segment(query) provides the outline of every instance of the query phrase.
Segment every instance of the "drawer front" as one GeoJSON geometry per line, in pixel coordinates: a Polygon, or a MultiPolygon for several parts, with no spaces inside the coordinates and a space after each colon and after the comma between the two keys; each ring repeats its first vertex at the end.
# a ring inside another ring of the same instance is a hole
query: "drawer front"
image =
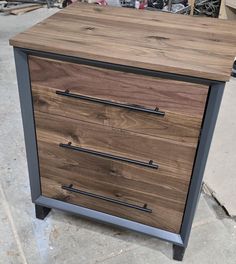
{"type": "Polygon", "coordinates": [[[42,194],[48,197],[87,207],[93,209],[121,217],[166,230],[178,233],[180,228],[184,209],[188,185],[188,180],[177,178],[175,173],[169,167],[162,167],[158,170],[154,170],[146,167],[139,167],[131,163],[125,163],[121,161],[104,158],[81,152],[71,151],[61,148],[57,144],[41,140],[38,143],[40,166],[42,194]],[[70,187],[71,183],[74,186],[70,187]]]}
{"type": "Polygon", "coordinates": [[[35,111],[35,119],[36,123],[42,190],[43,195],[122,217],[167,230],[178,233],[180,228],[196,149],[195,147],[136,133],[101,125],[99,125],[35,111]],[[72,184],[75,191],[65,190],[62,186],[68,187],[72,184]],[[146,205],[146,209],[153,211],[151,213],[140,209],[146,205]],[[115,203],[106,199],[116,199],[115,203]],[[85,191],[88,195],[80,194],[85,191]],[[126,203],[126,205],[118,203],[126,203]]]}
{"type": "Polygon", "coordinates": [[[201,118],[190,116],[186,116],[170,112],[166,112],[162,115],[154,112],[145,112],[146,109],[138,108],[128,108],[127,105],[113,105],[108,101],[97,102],[94,98],[81,97],[76,94],[66,93],[60,90],[54,88],[38,86],[33,83],[32,86],[34,106],[35,111],[56,115],[63,116],[70,119],[83,121],[122,129],[152,136],[173,140],[196,146],[201,125],[201,118]]]}
{"type": "Polygon", "coordinates": [[[202,118],[208,90],[207,86],[172,80],[158,78],[118,71],[72,63],[31,56],[29,56],[29,63],[31,80],[33,85],[37,85],[45,87],[49,87],[64,91],[68,89],[73,93],[112,101],[132,105],[136,105],[152,109],[158,108],[164,112],[168,111],[180,114],[193,116],[202,118]]]}
{"type": "Polygon", "coordinates": [[[179,233],[189,186],[208,89],[208,87],[189,83],[144,76],[71,63],[30,56],[29,62],[39,156],[42,194],[48,197],[54,198],[139,222],[173,232],[179,233]]]}
{"type": "Polygon", "coordinates": [[[156,165],[163,166],[169,166],[178,172],[178,177],[185,178],[189,178],[191,173],[195,155],[196,147],[187,145],[177,142],[123,130],[101,125],[93,124],[77,120],[69,119],[59,116],[51,115],[39,112],[35,112],[36,127],[38,139],[46,139],[57,144],[62,144],[64,148],[79,148],[83,150],[89,150],[107,155],[112,155],[116,157],[123,157],[123,160],[126,159],[137,161],[136,163],[141,163],[148,164],[151,160],[154,167],[156,165]],[[70,141],[71,145],[68,144],[70,141]]]}

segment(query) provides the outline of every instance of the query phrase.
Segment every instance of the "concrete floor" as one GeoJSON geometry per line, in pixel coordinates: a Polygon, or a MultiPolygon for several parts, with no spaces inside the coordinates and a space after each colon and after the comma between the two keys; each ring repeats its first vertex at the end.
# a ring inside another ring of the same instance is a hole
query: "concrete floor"
{"type": "MultiPolygon", "coordinates": [[[[22,127],[16,79],[12,49],[8,44],[8,38],[23,30],[55,12],[56,10],[41,9],[21,16],[0,16],[0,148],[0,252],[0,264],[17,264],[24,263],[33,264],[60,264],[64,263],[77,264],[93,264],[97,263],[112,264],[121,263],[134,264],[175,263],[172,259],[172,249],[170,244],[153,238],[132,232],[122,230],[93,222],[62,212],[52,210],[51,214],[43,221],[35,219],[33,203],[31,203],[22,127]]],[[[211,197],[202,194],[191,234],[189,245],[183,263],[195,264],[236,264],[236,221],[226,216],[224,212],[211,197]]],[[[213,171],[214,167],[210,167],[207,171],[213,171]]]]}
{"type": "Polygon", "coordinates": [[[236,129],[236,78],[232,78],[229,83],[227,83],[222,101],[221,107],[218,118],[215,131],[213,138],[211,147],[205,172],[205,176],[204,180],[207,185],[213,192],[214,197],[225,207],[230,215],[236,216],[236,180],[235,169],[236,153],[235,149],[236,145],[235,139],[236,129]]]}

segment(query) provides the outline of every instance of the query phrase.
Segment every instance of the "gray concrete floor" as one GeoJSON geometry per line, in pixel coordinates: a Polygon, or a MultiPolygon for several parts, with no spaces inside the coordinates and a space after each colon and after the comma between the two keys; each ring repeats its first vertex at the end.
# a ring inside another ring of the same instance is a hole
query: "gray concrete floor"
{"type": "Polygon", "coordinates": [[[221,106],[215,131],[213,138],[208,160],[205,172],[205,176],[204,180],[207,185],[212,190],[213,194],[217,199],[227,210],[230,215],[236,216],[236,175],[235,171],[236,151],[236,144],[235,140],[236,130],[236,78],[231,78],[230,82],[227,83],[223,97],[221,106]]]}
{"type": "MultiPolygon", "coordinates": [[[[0,264],[16,264],[20,263],[39,264],[55,263],[86,264],[92,264],[96,263],[111,264],[121,263],[134,264],[175,263],[172,259],[172,252],[170,244],[153,238],[132,232],[122,230],[82,219],[76,216],[53,210],[44,222],[34,218],[34,207],[31,202],[23,135],[18,94],[12,49],[8,44],[8,39],[15,34],[23,30],[55,12],[56,10],[39,9],[39,10],[20,16],[0,16],[0,148],[0,264]]],[[[183,263],[200,264],[236,264],[236,221],[226,216],[224,212],[211,197],[203,194],[200,200],[191,235],[189,244],[183,263]]]]}

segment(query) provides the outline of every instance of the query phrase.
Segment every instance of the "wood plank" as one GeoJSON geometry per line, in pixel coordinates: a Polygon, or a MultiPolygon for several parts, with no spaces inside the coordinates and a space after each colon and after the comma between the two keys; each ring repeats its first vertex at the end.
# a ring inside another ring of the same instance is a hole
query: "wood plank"
{"type": "Polygon", "coordinates": [[[149,169],[141,169],[129,164],[123,164],[118,161],[110,161],[103,158],[99,158],[86,154],[70,152],[60,148],[54,143],[39,140],[38,143],[42,189],[42,194],[49,197],[77,204],[132,220],[178,233],[180,228],[189,183],[177,178],[173,178],[163,175],[163,170],[155,172],[149,169]],[[142,212],[122,206],[113,204],[99,200],[71,193],[61,189],[62,184],[68,185],[73,184],[75,188],[101,195],[140,206],[142,206],[146,203],[153,211],[151,214],[142,212]]]}
{"type": "Polygon", "coordinates": [[[236,9],[236,1],[234,0],[226,0],[225,2],[226,6],[228,6],[234,9],[236,9]]]}
{"type": "Polygon", "coordinates": [[[222,19],[227,19],[226,8],[225,4],[225,0],[221,0],[220,8],[219,13],[219,18],[222,19]]]}
{"type": "Polygon", "coordinates": [[[43,6],[41,5],[36,3],[32,3],[26,4],[28,3],[25,3],[17,5],[13,6],[7,7],[1,9],[1,12],[8,13],[16,12],[17,15],[17,11],[22,12],[23,12],[24,9],[33,8],[31,9],[32,11],[34,7],[36,9],[43,6]]]}
{"type": "Polygon", "coordinates": [[[31,6],[19,9],[14,10],[16,9],[10,11],[10,14],[19,15],[24,14],[24,13],[32,11],[43,7],[43,5],[39,4],[37,5],[31,6]]]}
{"type": "Polygon", "coordinates": [[[95,7],[91,5],[85,5],[76,3],[49,18],[23,33],[11,39],[10,43],[15,46],[80,57],[103,61],[107,62],[157,70],[216,80],[227,81],[229,78],[236,50],[235,46],[236,38],[235,25],[231,22],[221,20],[160,13],[136,10],[131,10],[108,7],[95,7]],[[175,39],[183,39],[182,43],[175,39]]]}
{"type": "MultiPolygon", "coordinates": [[[[207,56],[211,52],[220,56],[222,51],[225,52],[230,48],[234,46],[234,41],[232,44],[230,41],[226,44],[222,45],[222,41],[215,41],[215,36],[213,33],[211,36],[199,39],[197,43],[195,37],[191,37],[187,35],[174,35],[170,32],[163,29],[162,28],[158,30],[158,35],[152,35],[153,31],[150,30],[150,26],[141,25],[142,31],[134,24],[130,24],[128,30],[125,26],[121,29],[119,23],[110,20],[108,24],[106,19],[97,19],[93,17],[77,17],[78,22],[78,26],[71,31],[70,28],[72,21],[72,17],[75,15],[67,14],[63,14],[62,18],[64,19],[64,29],[70,31],[68,34],[71,39],[76,35],[81,35],[81,37],[96,37],[104,32],[110,35],[108,40],[119,41],[120,37],[117,33],[118,30],[122,32],[123,42],[132,43],[135,47],[135,39],[139,39],[139,46],[152,48],[155,43],[157,44],[156,50],[163,50],[163,49],[171,51],[174,48],[176,51],[181,52],[183,47],[185,47],[185,52],[194,50],[199,51],[200,55],[206,54],[207,56]],[[174,40],[170,46],[169,43],[170,39],[174,40]],[[96,22],[96,28],[93,27],[96,22]],[[132,34],[129,33],[132,28],[132,34]],[[212,45],[212,41],[214,41],[214,45],[212,45]]],[[[50,30],[48,28],[48,33],[53,34],[57,33],[59,36],[61,33],[61,28],[59,24],[53,19],[48,18],[47,23],[50,30]]],[[[34,29],[38,32],[45,33],[42,29],[34,29]]],[[[32,27],[32,33],[34,30],[32,27]]]]}
{"type": "Polygon", "coordinates": [[[188,3],[190,4],[191,8],[190,15],[193,15],[194,14],[194,10],[195,0],[189,0],[188,3]]]}
{"type": "Polygon", "coordinates": [[[119,193],[124,191],[128,193],[132,191],[139,193],[138,199],[139,203],[143,202],[142,196],[150,196],[149,200],[153,198],[159,199],[159,202],[166,203],[166,207],[182,211],[183,209],[188,189],[188,181],[177,177],[169,168],[162,168],[159,170],[153,170],[149,168],[138,167],[133,164],[117,161],[95,156],[85,153],[70,151],[60,147],[56,144],[48,141],[39,141],[38,143],[40,162],[40,170],[43,178],[44,176],[44,171],[49,171],[53,178],[63,178],[72,183],[76,183],[84,188],[89,188],[98,192],[103,192],[103,195],[117,196],[122,197],[119,193]],[[120,189],[115,195],[112,188],[120,189]]]}
{"type": "Polygon", "coordinates": [[[72,193],[66,191],[61,189],[61,182],[57,182],[56,180],[43,177],[41,180],[41,184],[44,196],[64,201],[70,203],[78,205],[98,211],[103,212],[120,217],[138,222],[156,227],[176,233],[179,233],[180,228],[180,224],[182,220],[182,213],[177,211],[164,208],[155,204],[155,200],[153,201],[152,208],[153,212],[151,213],[142,212],[135,209],[125,207],[125,206],[111,204],[105,201],[99,200],[95,200],[89,197],[84,196],[72,193]]]}
{"type": "Polygon", "coordinates": [[[124,130],[85,122],[47,114],[35,111],[35,116],[38,140],[45,140],[56,143],[56,144],[72,142],[73,145],[102,152],[146,162],[153,159],[153,162],[162,166],[169,166],[178,172],[180,177],[186,179],[190,178],[195,155],[196,147],[187,146],[182,143],[171,141],[167,139],[159,139],[151,136],[139,134],[124,130]]]}
{"type": "Polygon", "coordinates": [[[196,118],[192,116],[186,116],[170,112],[166,112],[165,116],[161,117],[153,114],[136,111],[132,111],[122,108],[78,99],[61,96],[56,94],[57,89],[33,85],[32,88],[32,92],[35,111],[44,113],[48,113],[52,115],[57,115],[72,119],[103,125],[149,135],[172,140],[182,142],[190,146],[197,146],[201,123],[201,118],[196,118]]]}
{"type": "MultiPolygon", "coordinates": [[[[236,9],[233,8],[233,6],[231,6],[233,2],[228,1],[224,0],[221,0],[220,10],[219,14],[219,18],[222,19],[235,20],[236,18],[236,9]]],[[[236,7],[236,4],[235,5],[236,7]]]]}
{"type": "Polygon", "coordinates": [[[38,85],[63,90],[69,89],[73,93],[124,103],[138,105],[154,109],[157,107],[162,111],[169,111],[198,117],[201,119],[203,114],[208,91],[208,86],[152,77],[123,72],[116,71],[89,66],[84,65],[53,60],[31,56],[29,58],[29,64],[31,80],[33,86],[38,85]]]}
{"type": "MultiPolygon", "coordinates": [[[[187,33],[192,30],[197,31],[206,30],[207,27],[215,29],[216,25],[218,26],[218,30],[221,31],[220,26],[226,26],[226,33],[229,28],[230,30],[234,28],[234,24],[232,24],[226,21],[220,23],[217,19],[206,17],[197,17],[181,16],[177,14],[172,14],[165,12],[150,12],[146,10],[122,9],[114,7],[88,6],[90,5],[76,3],[72,7],[72,5],[66,9],[62,12],[62,14],[66,13],[79,15],[84,14],[86,10],[86,16],[89,17],[99,16],[103,18],[106,17],[115,16],[114,19],[118,18],[117,17],[125,19],[137,19],[138,21],[143,20],[143,24],[150,24],[150,21],[153,21],[152,27],[157,27],[160,23],[173,28],[176,28],[176,24],[179,29],[184,25],[182,24],[188,22],[190,26],[193,26],[196,22],[200,22],[197,28],[191,29],[185,25],[187,29],[187,33]],[[176,21],[175,25],[173,25],[172,21],[176,21]]],[[[183,31],[178,34],[186,35],[186,31],[183,31]]]]}

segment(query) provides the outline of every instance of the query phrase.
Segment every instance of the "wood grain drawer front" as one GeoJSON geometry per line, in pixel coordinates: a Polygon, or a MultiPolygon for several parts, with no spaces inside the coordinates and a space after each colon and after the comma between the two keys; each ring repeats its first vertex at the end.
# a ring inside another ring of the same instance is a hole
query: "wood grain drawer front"
{"type": "Polygon", "coordinates": [[[29,56],[29,66],[32,85],[37,85],[45,87],[49,87],[63,91],[69,89],[71,93],[107,100],[124,104],[141,106],[150,109],[154,109],[159,108],[161,111],[193,116],[202,118],[208,90],[207,86],[172,80],[158,78],[118,71],[72,63],[31,56],[29,56]]]}
{"type": "Polygon", "coordinates": [[[158,170],[154,170],[147,168],[141,168],[129,163],[125,163],[115,160],[110,160],[102,157],[98,157],[84,153],[68,151],[54,143],[50,142],[48,138],[38,141],[42,194],[45,196],[94,209],[103,212],[118,216],[173,232],[178,233],[180,229],[188,187],[188,181],[177,177],[173,171],[167,167],[163,167],[158,170]]]}
{"type": "MultiPolygon", "coordinates": [[[[36,111],[35,116],[38,139],[46,139],[57,144],[61,143],[68,146],[68,142],[71,142],[71,146],[90,150],[94,152],[98,152],[106,154],[133,160],[147,164],[152,160],[154,164],[158,164],[162,166],[169,166],[177,172],[178,177],[185,178],[189,178],[191,174],[196,147],[190,145],[186,145],[182,143],[145,135],[101,125],[88,123],[83,121],[75,120],[59,116],[42,113],[36,111]]],[[[72,151],[70,148],[68,151],[72,151]]]]}
{"type": "Polygon", "coordinates": [[[71,119],[83,121],[122,129],[152,136],[159,137],[176,141],[191,145],[196,146],[198,139],[201,123],[201,119],[193,116],[184,116],[180,114],[169,112],[163,116],[156,113],[141,111],[134,109],[130,109],[122,106],[112,105],[103,102],[98,102],[71,96],[68,94],[54,88],[44,87],[33,84],[32,86],[34,106],[35,111],[62,116],[71,119]]]}

